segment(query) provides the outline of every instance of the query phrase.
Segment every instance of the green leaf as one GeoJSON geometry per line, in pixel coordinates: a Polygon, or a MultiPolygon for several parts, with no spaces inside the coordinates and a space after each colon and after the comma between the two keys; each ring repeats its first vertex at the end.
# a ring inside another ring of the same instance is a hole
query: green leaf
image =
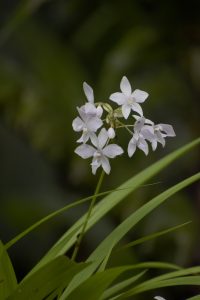
{"type": "Polygon", "coordinates": [[[119,300],[127,298],[133,295],[134,295],[151,290],[160,288],[164,287],[175,286],[184,285],[182,286],[189,285],[195,285],[199,286],[200,284],[200,276],[187,276],[183,277],[161,281],[155,282],[152,285],[148,286],[148,285],[143,288],[144,289],[137,290],[137,288],[133,288],[132,290],[126,292],[118,297],[114,298],[117,300],[119,300]]]}
{"type": "Polygon", "coordinates": [[[140,208],[135,212],[133,213],[118,226],[107,236],[93,252],[90,256],[89,255],[88,261],[95,261],[98,257],[98,259],[101,257],[103,261],[112,243],[113,247],[115,245],[137,224],[140,221],[153,210],[160,205],[170,197],[185,187],[200,179],[200,173],[197,173],[172,187],[167,190],[151,200],[140,208]]]}
{"type": "Polygon", "coordinates": [[[9,257],[4,246],[2,242],[0,240],[0,299],[6,299],[12,292],[16,287],[17,285],[17,281],[13,267],[9,257]]]}
{"type": "Polygon", "coordinates": [[[147,271],[147,270],[141,272],[140,273],[129,278],[123,281],[116,284],[110,288],[105,291],[101,299],[106,299],[112,296],[121,291],[127,287],[131,285],[143,276],[147,271]]]}
{"type": "Polygon", "coordinates": [[[32,275],[22,281],[11,295],[6,299],[11,300],[40,300],[47,296],[55,290],[59,288],[65,288],[70,282],[75,275],[85,268],[87,268],[89,264],[83,263],[78,264],[73,262],[64,256],[60,256],[50,262],[36,272],[32,275]]]}
{"type": "MultiPolygon", "coordinates": [[[[87,226],[86,231],[90,228],[95,224],[105,215],[113,208],[123,200],[132,192],[145,182],[158,173],[167,166],[175,160],[196,146],[200,143],[200,137],[192,142],[184,146],[163,158],[135,176],[128,180],[119,187],[118,190],[105,197],[101,202],[96,205],[87,226]]],[[[49,251],[42,260],[38,263],[33,271],[37,270],[38,268],[49,260],[49,257],[55,257],[62,254],[66,253],[76,241],[76,237],[79,231],[80,226],[84,222],[86,215],[82,215],[84,216],[78,220],[60,239],[49,251]],[[70,232],[74,232],[73,236],[70,232]],[[62,242],[62,247],[59,246],[62,242]],[[70,234],[71,236],[69,240],[70,234]]]]}
{"type": "Polygon", "coordinates": [[[59,299],[62,300],[66,299],[69,300],[85,299],[90,300],[98,300],[109,285],[123,272],[127,270],[127,268],[123,267],[121,268],[115,268],[103,271],[104,272],[99,272],[95,274],[86,280],[81,284],[74,290],[72,292],[67,298],[64,295],[59,299]]]}
{"type": "MultiPolygon", "coordinates": [[[[55,217],[65,212],[70,209],[89,201],[93,198],[93,194],[92,196],[90,196],[67,205],[60,209],[46,216],[25,230],[8,242],[5,246],[6,249],[10,248],[12,246],[21,239],[28,234],[38,227],[42,225],[50,220],[55,217]]],[[[108,194],[112,191],[107,191],[105,192],[104,192],[97,194],[97,197],[100,197],[108,194]]],[[[76,231],[77,230],[73,231],[76,232],[76,231]]],[[[62,246],[62,243],[61,244],[62,246]]]]}
{"type": "Polygon", "coordinates": [[[200,172],[199,174],[194,175],[179,183],[171,188],[167,190],[144,205],[126,219],[109,234],[99,245],[92,253],[87,260],[89,262],[95,262],[87,270],[87,275],[83,271],[81,275],[77,276],[78,278],[75,277],[75,281],[72,281],[69,287],[69,290],[73,290],[78,285],[86,278],[90,276],[104,259],[111,249],[110,248],[112,244],[113,248],[132,228],[148,214],[154,209],[160,205],[165,201],[171,196],[180,190],[196,181],[200,178],[200,172]]]}
{"type": "Polygon", "coordinates": [[[195,284],[197,281],[200,286],[200,281],[198,282],[197,278],[200,276],[186,276],[200,273],[200,267],[191,267],[193,268],[189,268],[176,271],[165,274],[146,281],[140,284],[126,292],[118,298],[116,299],[123,299],[130,296],[156,288],[167,286],[168,286],[176,285],[176,281],[178,286],[180,284],[182,285],[186,284],[186,285],[195,284]],[[189,278],[188,280],[184,281],[185,278],[189,278]]]}
{"type": "Polygon", "coordinates": [[[164,235],[170,233],[187,225],[191,223],[191,221],[189,221],[182,224],[174,226],[164,230],[154,233],[138,239],[134,241],[123,246],[116,250],[116,252],[123,250],[127,248],[133,247],[134,246],[148,241],[164,235]]]}
{"type": "Polygon", "coordinates": [[[200,300],[200,295],[197,295],[190,298],[185,299],[187,300],[200,300]]]}
{"type": "MultiPolygon", "coordinates": [[[[148,263],[143,263],[135,265],[130,265],[108,269],[101,272],[98,272],[88,278],[83,278],[81,279],[87,279],[83,282],[81,283],[71,292],[68,288],[59,299],[61,300],[65,300],[65,299],[69,300],[84,299],[90,300],[99,299],[104,292],[111,283],[121,274],[126,271],[131,270],[143,268],[145,268],[149,266],[157,268],[161,267],[164,268],[174,268],[174,266],[168,264],[162,263],[150,263],[146,262],[148,263]]],[[[83,276],[83,272],[81,272],[82,274],[83,276]]],[[[80,273],[79,276],[81,275],[80,273]]]]}
{"type": "MultiPolygon", "coordinates": [[[[69,294],[85,280],[89,278],[93,272],[94,272],[101,261],[100,259],[97,259],[97,261],[95,261],[85,270],[84,270],[75,276],[75,277],[63,294],[61,299],[59,300],[63,300],[66,299],[69,294]]],[[[180,267],[176,266],[177,265],[167,263],[159,262],[144,262],[146,263],[141,263],[130,266],[125,266],[128,267],[130,269],[147,269],[151,268],[166,269],[180,269],[180,267]]]]}

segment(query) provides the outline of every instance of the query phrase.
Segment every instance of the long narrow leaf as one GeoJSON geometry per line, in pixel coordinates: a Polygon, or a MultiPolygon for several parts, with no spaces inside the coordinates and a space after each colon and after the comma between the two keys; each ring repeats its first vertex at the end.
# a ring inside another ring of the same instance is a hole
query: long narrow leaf
{"type": "Polygon", "coordinates": [[[183,285],[183,286],[190,285],[195,285],[200,286],[200,276],[187,276],[183,277],[178,277],[178,278],[161,281],[155,282],[151,285],[147,285],[141,289],[134,288],[122,294],[118,297],[114,298],[117,300],[121,300],[140,293],[146,292],[146,291],[160,288],[172,286],[176,286],[183,285]]]}
{"type": "Polygon", "coordinates": [[[174,226],[164,230],[154,233],[138,239],[134,241],[123,246],[116,250],[117,252],[134,246],[151,240],[164,235],[170,233],[187,225],[191,223],[191,221],[189,221],[182,224],[174,226]]]}
{"type": "Polygon", "coordinates": [[[139,279],[145,274],[147,270],[141,272],[140,273],[120,282],[106,290],[102,296],[102,300],[109,298],[117,293],[122,291],[124,289],[136,282],[139,279]]]}
{"type": "MultiPolygon", "coordinates": [[[[118,188],[121,191],[116,191],[105,197],[101,202],[97,204],[93,210],[93,213],[89,221],[87,226],[86,231],[99,221],[102,217],[106,214],[114,207],[123,200],[131,193],[148,180],[172,163],[172,162],[180,157],[196,146],[200,143],[200,138],[199,138],[188,144],[173,152],[130,179],[123,184],[118,188]]],[[[62,254],[66,253],[75,242],[79,229],[81,225],[85,219],[85,215],[77,221],[60,239],[49,251],[45,256],[36,266],[33,271],[37,270],[40,266],[46,263],[49,259],[49,257],[55,257],[62,254]],[[70,239],[68,238],[72,231],[74,232],[70,239]],[[62,242],[62,247],[59,246],[62,242]]]]}
{"type": "Polygon", "coordinates": [[[77,264],[67,259],[67,257],[62,256],[56,258],[36,272],[31,276],[23,280],[18,286],[15,290],[6,300],[40,300],[46,297],[56,289],[60,287],[66,287],[75,275],[79,272],[85,268],[87,268],[89,264],[85,263],[81,263],[77,264]]]}
{"type": "Polygon", "coordinates": [[[163,203],[170,197],[182,189],[200,179],[200,173],[199,173],[192,176],[170,188],[144,205],[135,212],[133,213],[126,219],[107,236],[93,252],[89,257],[87,261],[94,262],[87,270],[87,274],[84,273],[84,271],[80,273],[70,285],[68,290],[72,290],[86,278],[90,276],[99,265],[99,262],[102,262],[110,250],[111,245],[114,247],[134,226],[153,210],[163,203]]]}
{"type": "Polygon", "coordinates": [[[13,267],[9,257],[4,246],[2,242],[0,240],[0,299],[4,300],[5,299],[9,296],[16,287],[17,285],[17,281],[13,267]]]}

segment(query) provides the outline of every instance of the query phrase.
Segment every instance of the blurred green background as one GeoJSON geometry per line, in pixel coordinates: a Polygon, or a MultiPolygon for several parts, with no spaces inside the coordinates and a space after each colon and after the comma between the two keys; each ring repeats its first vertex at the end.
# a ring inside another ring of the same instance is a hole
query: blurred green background
{"type": "MultiPolygon", "coordinates": [[[[77,114],[76,107],[84,103],[85,99],[82,89],[82,82],[87,81],[94,89],[96,100],[107,101],[110,94],[119,90],[119,83],[123,75],[127,76],[134,87],[147,91],[150,95],[143,107],[146,116],[158,123],[167,123],[172,124],[177,135],[175,139],[168,139],[166,149],[160,148],[146,158],[139,150],[131,160],[125,156],[112,161],[112,171],[110,176],[106,176],[103,190],[115,188],[122,182],[173,150],[197,137],[199,132],[200,68],[200,1],[180,1],[126,0],[122,1],[40,0],[18,1],[0,1],[0,236],[4,243],[50,212],[78,199],[92,194],[97,180],[91,173],[89,161],[84,161],[74,154],[78,135],[72,131],[71,123],[77,114]]],[[[190,220],[192,224],[172,234],[129,250],[111,263],[122,263],[149,260],[164,260],[187,266],[200,264],[199,240],[199,227],[200,204],[198,188],[197,184],[175,196],[143,221],[127,238],[126,242],[155,231],[190,220]]],[[[143,186],[105,218],[90,232],[85,240],[80,259],[85,257],[105,235],[132,211],[166,188],[191,175],[199,169],[198,150],[194,151],[175,163],[151,181],[156,185],[143,186]]],[[[85,205],[50,222],[16,244],[9,252],[20,280],[47,250],[86,209],[85,205]]],[[[183,299],[196,293],[197,288],[172,288],[159,293],[170,299],[183,299]]]]}

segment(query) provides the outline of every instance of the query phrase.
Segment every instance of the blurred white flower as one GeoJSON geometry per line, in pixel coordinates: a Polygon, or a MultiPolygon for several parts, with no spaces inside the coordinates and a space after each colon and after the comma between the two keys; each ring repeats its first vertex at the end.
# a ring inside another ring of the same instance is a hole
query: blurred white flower
{"type": "Polygon", "coordinates": [[[81,142],[86,143],[94,134],[103,124],[102,120],[100,118],[102,114],[102,112],[91,103],[86,103],[85,105],[80,108],[77,108],[78,111],[80,116],[74,119],[72,125],[74,131],[78,132],[83,131],[81,138],[76,142],[81,142]]]}
{"type": "Polygon", "coordinates": [[[145,118],[143,117],[140,118],[139,117],[134,126],[134,130],[133,135],[128,145],[128,153],[129,157],[132,157],[135,152],[137,147],[145,153],[145,155],[148,155],[149,149],[148,150],[148,145],[146,141],[147,140],[151,142],[154,138],[154,136],[151,129],[146,126],[145,125],[145,118]]]}
{"type": "Polygon", "coordinates": [[[155,298],[154,296],[154,299],[159,300],[166,300],[166,299],[160,296],[156,296],[155,298]]]}
{"type": "Polygon", "coordinates": [[[125,119],[127,119],[128,118],[131,111],[132,110],[136,112],[141,116],[143,115],[143,112],[141,107],[139,103],[143,103],[146,99],[148,97],[148,93],[144,91],[137,89],[132,92],[132,89],[128,79],[124,76],[121,81],[120,86],[121,92],[118,92],[111,94],[109,99],[117,103],[117,104],[122,106],[122,113],[125,119]]]}
{"type": "Polygon", "coordinates": [[[153,130],[154,137],[153,138],[151,141],[151,143],[153,151],[155,151],[158,143],[161,143],[164,148],[166,141],[165,143],[165,138],[168,137],[172,137],[176,136],[176,135],[172,126],[168,124],[160,124],[154,125],[154,124],[152,125],[148,125],[145,127],[150,129],[148,130],[153,130]]]}
{"type": "Polygon", "coordinates": [[[85,159],[90,157],[94,157],[91,164],[92,168],[92,173],[95,174],[97,170],[101,165],[105,173],[109,174],[111,169],[109,161],[108,157],[109,158],[113,158],[117,156],[122,154],[124,152],[122,148],[119,146],[115,144],[111,144],[107,145],[106,144],[108,140],[109,139],[108,134],[105,128],[102,128],[97,138],[96,134],[92,139],[92,142],[95,147],[92,146],[87,144],[83,144],[78,147],[75,149],[75,153],[85,159]]]}

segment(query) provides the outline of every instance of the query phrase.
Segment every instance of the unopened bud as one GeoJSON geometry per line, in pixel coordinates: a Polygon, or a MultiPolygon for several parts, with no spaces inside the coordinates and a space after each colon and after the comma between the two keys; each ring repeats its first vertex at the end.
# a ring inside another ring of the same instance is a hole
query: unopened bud
{"type": "Polygon", "coordinates": [[[114,130],[111,126],[108,130],[108,135],[109,139],[113,139],[115,136],[116,135],[114,130]]]}

